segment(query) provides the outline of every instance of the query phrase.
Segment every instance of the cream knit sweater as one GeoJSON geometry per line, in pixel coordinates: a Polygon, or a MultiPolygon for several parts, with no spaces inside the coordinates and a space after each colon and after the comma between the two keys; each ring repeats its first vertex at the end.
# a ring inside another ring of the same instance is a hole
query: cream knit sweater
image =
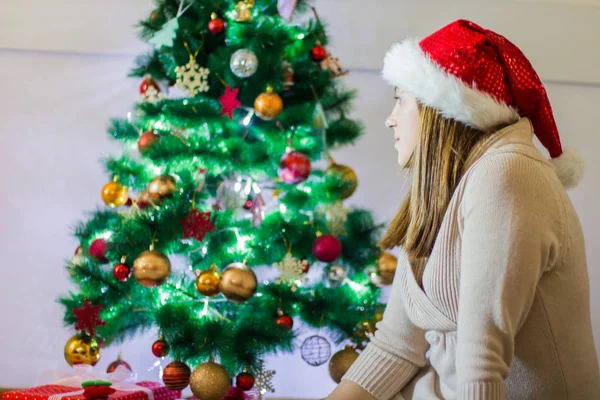
{"type": "Polygon", "coordinates": [[[589,287],[583,236],[576,213],[552,167],[532,144],[533,134],[529,120],[524,119],[494,134],[493,141],[474,153],[449,205],[433,250],[423,274],[423,290],[402,252],[387,309],[374,337],[344,378],[360,385],[378,399],[449,400],[587,400],[600,399],[600,377],[590,318],[589,287]]]}

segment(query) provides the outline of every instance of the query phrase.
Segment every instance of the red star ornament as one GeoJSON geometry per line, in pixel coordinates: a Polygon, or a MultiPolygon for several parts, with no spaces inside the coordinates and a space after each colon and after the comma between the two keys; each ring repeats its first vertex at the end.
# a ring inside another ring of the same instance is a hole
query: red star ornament
{"type": "Polygon", "coordinates": [[[75,327],[76,330],[87,330],[90,336],[94,336],[97,327],[105,325],[105,321],[103,321],[99,315],[102,309],[102,305],[91,305],[87,298],[81,308],[73,308],[72,311],[75,316],[77,320],[77,324],[75,327]]]}
{"type": "Polygon", "coordinates": [[[226,85],[225,91],[223,95],[218,98],[222,106],[221,116],[227,115],[231,121],[233,118],[233,111],[238,108],[241,104],[237,97],[239,91],[238,87],[232,90],[230,86],[226,85]]]}
{"type": "Polygon", "coordinates": [[[211,212],[201,212],[196,209],[192,209],[190,213],[180,221],[184,229],[183,234],[183,238],[194,238],[199,241],[203,240],[206,234],[214,229],[214,226],[211,221],[211,212]]]}

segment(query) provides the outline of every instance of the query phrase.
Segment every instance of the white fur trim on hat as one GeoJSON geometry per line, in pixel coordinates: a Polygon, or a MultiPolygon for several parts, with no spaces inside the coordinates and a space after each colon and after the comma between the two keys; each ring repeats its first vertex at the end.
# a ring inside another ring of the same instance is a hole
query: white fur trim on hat
{"type": "Polygon", "coordinates": [[[433,61],[427,54],[423,52],[417,41],[413,39],[407,39],[402,42],[393,45],[384,58],[383,78],[391,84],[412,95],[421,103],[439,110],[444,117],[456,120],[484,131],[492,129],[499,125],[514,122],[519,119],[518,112],[513,108],[497,100],[490,95],[469,86],[453,75],[446,72],[433,61]]]}
{"type": "Polygon", "coordinates": [[[566,149],[560,156],[552,159],[550,161],[554,168],[561,182],[565,188],[570,188],[576,186],[583,176],[585,165],[585,160],[580,152],[574,149],[566,149]]]}

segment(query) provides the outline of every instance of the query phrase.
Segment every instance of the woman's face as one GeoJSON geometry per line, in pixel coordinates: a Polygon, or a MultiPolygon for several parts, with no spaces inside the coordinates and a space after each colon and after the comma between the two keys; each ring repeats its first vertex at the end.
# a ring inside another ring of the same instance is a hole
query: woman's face
{"type": "Polygon", "coordinates": [[[420,121],[418,105],[416,98],[396,88],[395,93],[396,103],[390,115],[385,122],[387,127],[393,130],[395,143],[395,147],[398,152],[398,162],[401,167],[404,167],[412,155],[416,147],[420,126],[420,121]]]}

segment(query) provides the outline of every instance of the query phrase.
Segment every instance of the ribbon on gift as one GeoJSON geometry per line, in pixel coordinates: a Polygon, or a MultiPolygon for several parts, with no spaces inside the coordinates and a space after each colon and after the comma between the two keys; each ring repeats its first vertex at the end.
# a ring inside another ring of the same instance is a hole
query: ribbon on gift
{"type": "MultiPolygon", "coordinates": [[[[96,369],[89,365],[83,364],[73,366],[73,371],[69,372],[63,372],[55,371],[48,373],[53,375],[53,384],[58,385],[72,387],[81,387],[82,382],[97,380],[110,381],[114,389],[121,391],[131,392],[142,391],[148,396],[148,400],[154,400],[153,390],[136,384],[137,374],[130,371],[126,368],[122,366],[118,366],[114,372],[108,373],[96,369]]],[[[50,396],[47,400],[60,400],[67,397],[83,395],[84,389],[71,392],[58,394],[50,396]]],[[[40,385],[39,384],[41,377],[37,380],[36,386],[40,385]]]]}

